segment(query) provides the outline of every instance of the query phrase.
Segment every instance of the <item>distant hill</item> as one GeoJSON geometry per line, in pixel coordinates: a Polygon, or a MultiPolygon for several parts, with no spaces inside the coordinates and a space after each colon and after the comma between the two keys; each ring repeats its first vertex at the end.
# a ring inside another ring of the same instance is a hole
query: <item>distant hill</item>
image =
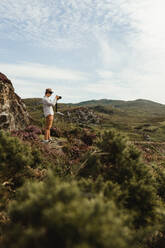
{"type": "Polygon", "coordinates": [[[165,114],[165,105],[152,101],[143,99],[139,99],[131,101],[117,100],[101,99],[99,100],[92,100],[81,102],[77,104],[73,104],[73,105],[80,106],[88,106],[92,107],[99,106],[103,106],[106,108],[112,107],[115,109],[119,109],[124,111],[129,112],[135,111],[139,113],[151,113],[157,115],[161,114],[165,114]]]}
{"type": "MultiPolygon", "coordinates": [[[[64,108],[68,106],[77,107],[75,106],[84,107],[91,107],[100,112],[107,112],[110,110],[114,109],[123,111],[128,113],[132,113],[131,112],[136,114],[147,113],[156,115],[165,114],[165,105],[152,101],[143,99],[139,99],[131,101],[117,100],[105,99],[102,99],[98,100],[93,100],[85,101],[77,103],[60,103],[59,101],[59,105],[63,108],[64,106],[64,108]]],[[[42,103],[41,98],[26,98],[28,99],[23,99],[24,103],[31,109],[41,106],[40,107],[41,109],[42,103]]]]}
{"type": "MultiPolygon", "coordinates": [[[[66,105],[86,106],[96,105],[111,105],[115,107],[130,107],[145,106],[156,107],[154,106],[161,107],[165,107],[165,105],[163,104],[158,103],[150,100],[140,99],[130,101],[120,100],[102,99],[98,100],[90,100],[77,103],[66,103],[66,105]]],[[[41,99],[43,98],[26,98],[22,100],[30,104],[38,105],[41,103],[41,99]]]]}
{"type": "Polygon", "coordinates": [[[139,99],[130,101],[118,100],[105,99],[102,99],[98,100],[94,100],[84,101],[73,105],[83,106],[90,105],[113,105],[115,107],[133,107],[148,106],[153,107],[157,106],[158,107],[165,107],[165,105],[152,101],[143,99],[139,99]]]}
{"type": "MultiPolygon", "coordinates": [[[[150,139],[156,141],[165,141],[165,105],[152,101],[143,99],[139,99],[132,101],[113,100],[103,99],[99,100],[93,100],[82,102],[76,104],[70,103],[59,103],[59,111],[63,113],[65,117],[56,116],[56,123],[61,118],[65,119],[65,122],[71,122],[75,123],[79,122],[84,123],[88,125],[97,124],[99,129],[101,126],[101,129],[114,128],[125,132],[133,139],[143,139],[143,135],[148,134],[149,132],[150,139]]],[[[23,100],[27,107],[27,110],[38,125],[44,125],[43,108],[41,98],[29,98],[23,100]]]]}

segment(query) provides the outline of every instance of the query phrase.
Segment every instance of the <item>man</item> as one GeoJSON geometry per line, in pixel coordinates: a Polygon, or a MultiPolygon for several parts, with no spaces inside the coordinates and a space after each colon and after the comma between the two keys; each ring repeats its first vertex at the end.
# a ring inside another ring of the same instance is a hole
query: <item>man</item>
{"type": "Polygon", "coordinates": [[[50,137],[50,130],[52,126],[54,117],[54,112],[53,108],[57,102],[58,98],[58,96],[55,97],[53,101],[48,98],[53,94],[53,93],[52,89],[48,88],[47,90],[46,88],[45,95],[42,100],[43,106],[44,115],[46,119],[45,120],[45,134],[44,138],[46,138],[41,142],[46,143],[52,142],[51,141],[52,139],[50,137]]]}

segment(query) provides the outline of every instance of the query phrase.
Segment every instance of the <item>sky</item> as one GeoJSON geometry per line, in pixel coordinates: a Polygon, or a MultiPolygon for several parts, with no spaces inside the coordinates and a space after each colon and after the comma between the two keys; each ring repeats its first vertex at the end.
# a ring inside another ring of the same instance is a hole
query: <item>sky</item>
{"type": "Polygon", "coordinates": [[[88,100],[97,99],[131,100],[140,99],[146,99],[165,104],[165,13],[164,15],[165,4],[165,0],[13,0],[0,0],[0,72],[4,73],[12,82],[16,93],[22,98],[34,98],[43,97],[46,88],[52,88],[56,95],[62,96],[62,103],[70,102],[75,103],[88,100]]]}

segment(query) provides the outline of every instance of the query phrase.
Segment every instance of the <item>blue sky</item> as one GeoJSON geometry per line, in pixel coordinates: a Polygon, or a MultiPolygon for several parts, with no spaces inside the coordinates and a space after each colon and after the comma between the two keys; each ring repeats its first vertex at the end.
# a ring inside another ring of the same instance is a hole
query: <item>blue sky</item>
{"type": "Polygon", "coordinates": [[[0,71],[8,76],[12,81],[16,93],[23,98],[34,97],[42,97],[44,93],[45,88],[53,88],[56,94],[63,96],[63,102],[78,102],[93,99],[100,99],[104,98],[113,99],[133,100],[141,98],[152,100],[165,104],[165,31],[164,27],[165,19],[164,11],[165,7],[165,2],[161,0],[45,0],[1,0],[0,7],[0,71]]]}

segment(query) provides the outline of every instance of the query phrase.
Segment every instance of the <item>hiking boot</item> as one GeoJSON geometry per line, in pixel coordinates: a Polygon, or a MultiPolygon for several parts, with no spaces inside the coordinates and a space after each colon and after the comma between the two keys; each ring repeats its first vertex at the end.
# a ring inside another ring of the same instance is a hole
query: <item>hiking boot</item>
{"type": "Polygon", "coordinates": [[[42,143],[46,143],[45,144],[49,143],[49,140],[42,140],[42,143]]]}

